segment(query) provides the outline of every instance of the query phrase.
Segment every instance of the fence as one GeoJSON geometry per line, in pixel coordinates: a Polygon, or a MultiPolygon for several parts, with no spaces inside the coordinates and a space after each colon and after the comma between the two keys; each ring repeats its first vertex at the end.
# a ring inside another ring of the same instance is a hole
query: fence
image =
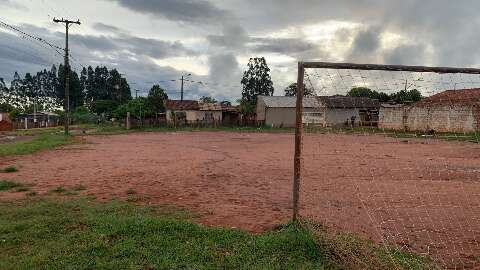
{"type": "MultiPolygon", "coordinates": [[[[387,265],[397,267],[415,268],[414,260],[421,260],[403,252],[413,253],[431,260],[438,268],[467,269],[480,267],[479,255],[480,223],[480,155],[479,138],[480,108],[480,69],[470,69],[432,67],[371,65],[300,62],[298,76],[293,197],[293,219],[329,228],[338,233],[352,233],[380,244],[388,252],[387,265]],[[319,101],[318,114],[314,121],[325,126],[342,126],[348,128],[342,130],[324,129],[323,134],[304,132],[304,126],[308,125],[312,117],[303,113],[303,87],[312,88],[319,101]],[[361,123],[364,119],[360,112],[379,110],[377,116],[370,115],[367,122],[378,129],[350,123],[361,123]],[[417,101],[419,93],[425,97],[417,101]],[[464,142],[449,142],[449,140],[468,141],[464,142]]],[[[352,267],[361,268],[364,258],[359,258],[358,262],[352,262],[352,267]]],[[[355,256],[361,254],[351,249],[355,256]]],[[[378,268],[388,268],[385,264],[378,268]]]]}

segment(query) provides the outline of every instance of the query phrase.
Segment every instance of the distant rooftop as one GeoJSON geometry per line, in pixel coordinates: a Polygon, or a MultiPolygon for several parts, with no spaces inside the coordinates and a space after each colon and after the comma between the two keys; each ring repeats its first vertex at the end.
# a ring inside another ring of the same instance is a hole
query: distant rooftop
{"type": "Polygon", "coordinates": [[[336,95],[334,96],[319,96],[318,98],[326,107],[331,108],[379,108],[381,103],[377,100],[364,97],[358,97],[340,96],[336,95]]]}
{"type": "Polygon", "coordinates": [[[423,99],[415,104],[415,106],[438,105],[450,105],[456,104],[469,105],[480,104],[480,88],[476,88],[474,89],[447,90],[446,91],[439,93],[423,99]]]}
{"type": "Polygon", "coordinates": [[[198,101],[194,100],[182,100],[184,101],[178,100],[166,100],[165,103],[165,108],[168,110],[199,110],[200,108],[198,101]]]}

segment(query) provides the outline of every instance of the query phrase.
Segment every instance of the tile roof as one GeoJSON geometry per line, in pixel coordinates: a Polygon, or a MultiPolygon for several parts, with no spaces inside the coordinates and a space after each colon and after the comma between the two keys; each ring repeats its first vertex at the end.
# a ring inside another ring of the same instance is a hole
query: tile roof
{"type": "Polygon", "coordinates": [[[222,111],[222,105],[218,103],[201,103],[199,104],[200,110],[205,111],[222,111]]]}
{"type": "Polygon", "coordinates": [[[451,90],[447,90],[443,92],[439,93],[423,99],[415,104],[415,106],[440,105],[480,105],[480,89],[479,88],[475,89],[469,89],[451,90]]]}
{"type": "Polygon", "coordinates": [[[184,101],[176,100],[166,100],[165,102],[165,106],[166,110],[199,110],[200,108],[198,101],[192,100],[182,100],[184,101]]]}
{"type": "Polygon", "coordinates": [[[341,96],[335,95],[337,96],[319,96],[318,98],[326,107],[331,108],[379,108],[381,103],[377,100],[364,97],[353,97],[341,96]]]}

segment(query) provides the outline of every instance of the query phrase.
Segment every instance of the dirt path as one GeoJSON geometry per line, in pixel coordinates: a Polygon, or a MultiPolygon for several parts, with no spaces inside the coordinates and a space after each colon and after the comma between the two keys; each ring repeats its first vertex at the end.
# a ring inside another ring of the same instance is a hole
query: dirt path
{"type": "MultiPolygon", "coordinates": [[[[199,133],[138,133],[126,135],[85,137],[92,144],[78,145],[28,156],[0,159],[0,166],[15,165],[20,168],[19,172],[8,175],[8,179],[33,183],[35,192],[44,193],[58,186],[70,187],[79,184],[88,187],[86,193],[95,195],[98,199],[127,198],[127,189],[135,189],[138,194],[150,196],[144,203],[180,205],[203,213],[202,222],[208,225],[233,227],[260,232],[289,221],[291,213],[293,134],[203,132],[199,133]]],[[[432,140],[405,140],[372,136],[320,134],[307,136],[304,145],[305,153],[304,178],[301,191],[301,213],[336,228],[360,234],[378,242],[382,240],[399,245],[406,249],[428,254],[446,265],[453,263],[456,258],[466,259],[464,267],[471,266],[475,256],[480,255],[480,145],[432,140]]],[[[25,196],[17,193],[0,193],[5,200],[25,196]]]]}

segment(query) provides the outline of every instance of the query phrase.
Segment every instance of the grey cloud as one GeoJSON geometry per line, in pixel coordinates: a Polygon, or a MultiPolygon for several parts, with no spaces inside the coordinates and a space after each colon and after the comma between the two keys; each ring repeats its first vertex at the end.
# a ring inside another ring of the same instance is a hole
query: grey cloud
{"type": "Polygon", "coordinates": [[[128,32],[124,30],[117,27],[111,25],[98,22],[98,23],[93,24],[93,26],[92,26],[95,30],[106,33],[111,33],[115,34],[122,33],[120,34],[128,33],[128,32]]]}
{"type": "Polygon", "coordinates": [[[296,54],[307,51],[316,49],[317,45],[299,38],[253,38],[252,41],[252,49],[257,52],[270,52],[283,54],[288,55],[296,54]]]}
{"type": "Polygon", "coordinates": [[[222,47],[226,49],[233,50],[244,49],[245,45],[250,39],[247,32],[239,25],[234,25],[228,24],[223,27],[223,35],[211,35],[207,36],[207,39],[211,45],[222,47]]]}
{"type": "Polygon", "coordinates": [[[190,23],[195,22],[210,23],[228,20],[227,19],[232,16],[229,12],[218,8],[210,2],[202,0],[185,0],[181,1],[175,0],[163,0],[159,1],[151,0],[111,0],[116,2],[122,6],[137,12],[148,14],[155,16],[159,16],[173,21],[186,22],[190,23]]]}
{"type": "Polygon", "coordinates": [[[387,64],[408,65],[425,65],[426,59],[426,47],[422,44],[411,44],[407,45],[402,45],[390,50],[385,53],[384,58],[384,62],[387,64]]]}
{"type": "Polygon", "coordinates": [[[26,8],[25,6],[15,2],[11,0],[0,0],[0,6],[8,7],[17,9],[22,10],[27,10],[27,6],[26,8]]]}
{"type": "Polygon", "coordinates": [[[216,86],[212,85],[212,89],[217,97],[224,99],[228,97],[237,96],[239,95],[240,83],[242,73],[240,69],[238,61],[233,53],[226,53],[220,54],[211,55],[208,60],[210,68],[209,73],[209,81],[219,82],[220,86],[216,86]],[[238,88],[233,87],[231,86],[238,85],[238,88]]]}
{"type": "Polygon", "coordinates": [[[349,53],[347,57],[349,60],[356,61],[370,62],[375,60],[375,55],[379,53],[378,50],[380,46],[381,39],[380,36],[383,30],[378,27],[369,27],[369,28],[359,31],[356,35],[354,39],[349,53]]]}

